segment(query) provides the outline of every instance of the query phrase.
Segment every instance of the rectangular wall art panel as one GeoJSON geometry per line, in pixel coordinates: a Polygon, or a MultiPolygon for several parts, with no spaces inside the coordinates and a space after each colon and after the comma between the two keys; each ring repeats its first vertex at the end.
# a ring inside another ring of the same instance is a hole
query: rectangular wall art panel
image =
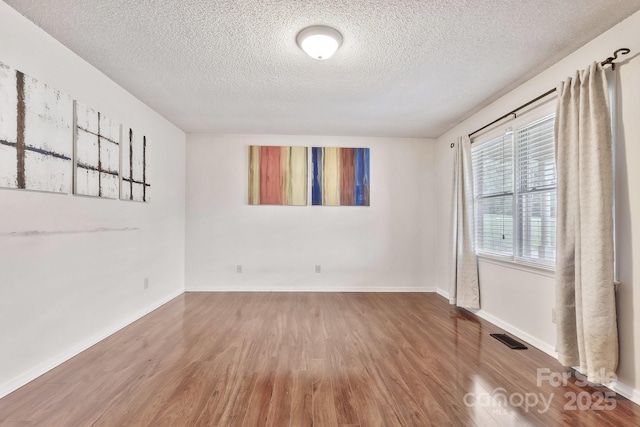
{"type": "Polygon", "coordinates": [[[249,205],[307,205],[307,189],[308,159],[306,147],[273,146],[249,146],[249,205]]]}
{"type": "Polygon", "coordinates": [[[76,160],[75,177],[76,181],[75,194],[109,198],[118,198],[119,190],[120,144],[120,138],[121,126],[104,115],[97,111],[80,103],[76,102],[76,160]]]}
{"type": "Polygon", "coordinates": [[[313,174],[312,189],[312,204],[330,206],[369,206],[370,198],[369,148],[346,148],[324,147],[312,147],[313,174]]]}
{"type": "Polygon", "coordinates": [[[71,190],[72,174],[73,135],[72,131],[73,121],[73,102],[71,98],[48,86],[0,62],[0,187],[67,193],[71,190]]]}
{"type": "Polygon", "coordinates": [[[150,189],[148,169],[149,165],[147,154],[147,143],[146,136],[137,133],[129,127],[125,126],[123,130],[122,165],[121,199],[144,202],[150,202],[150,189]]]}

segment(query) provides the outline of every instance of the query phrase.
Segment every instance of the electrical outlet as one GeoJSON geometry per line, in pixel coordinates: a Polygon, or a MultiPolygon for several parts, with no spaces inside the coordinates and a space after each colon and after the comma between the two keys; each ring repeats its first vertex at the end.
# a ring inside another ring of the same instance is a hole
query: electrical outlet
{"type": "Polygon", "coordinates": [[[552,323],[554,323],[555,325],[556,321],[556,312],[555,308],[552,308],[552,315],[551,313],[552,323]]]}
{"type": "Polygon", "coordinates": [[[237,273],[241,273],[243,272],[243,268],[242,265],[237,265],[236,269],[237,273]]]}
{"type": "Polygon", "coordinates": [[[321,273],[321,265],[315,265],[315,273],[321,273]]]}
{"type": "Polygon", "coordinates": [[[144,288],[145,290],[149,288],[149,279],[147,276],[144,280],[144,288]]]}

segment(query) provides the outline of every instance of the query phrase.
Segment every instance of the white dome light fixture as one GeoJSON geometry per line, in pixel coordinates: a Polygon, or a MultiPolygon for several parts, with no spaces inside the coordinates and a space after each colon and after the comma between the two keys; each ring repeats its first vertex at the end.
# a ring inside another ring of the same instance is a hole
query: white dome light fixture
{"type": "Polygon", "coordinates": [[[311,57],[318,60],[324,60],[329,58],[335,53],[342,43],[343,39],[341,33],[337,30],[333,28],[325,26],[310,26],[300,31],[297,36],[296,40],[301,49],[305,51],[311,57]]]}

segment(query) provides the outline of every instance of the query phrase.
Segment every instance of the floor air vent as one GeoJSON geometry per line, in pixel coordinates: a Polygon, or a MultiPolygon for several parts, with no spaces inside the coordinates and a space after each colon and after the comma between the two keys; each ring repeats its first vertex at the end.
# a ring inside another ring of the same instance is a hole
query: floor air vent
{"type": "Polygon", "coordinates": [[[509,347],[509,348],[514,349],[528,349],[528,347],[524,345],[524,344],[505,334],[490,334],[490,335],[509,347]]]}

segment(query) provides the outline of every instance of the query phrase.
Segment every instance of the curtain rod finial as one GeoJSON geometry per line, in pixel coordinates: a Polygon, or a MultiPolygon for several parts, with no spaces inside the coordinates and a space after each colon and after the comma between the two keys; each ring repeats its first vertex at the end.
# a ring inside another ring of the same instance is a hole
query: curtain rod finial
{"type": "Polygon", "coordinates": [[[621,49],[617,49],[614,53],[613,56],[609,57],[602,62],[601,63],[602,67],[610,64],[612,65],[612,69],[615,69],[615,65],[614,61],[618,59],[618,54],[625,55],[629,54],[631,52],[630,49],[626,48],[619,48],[621,49]]]}

